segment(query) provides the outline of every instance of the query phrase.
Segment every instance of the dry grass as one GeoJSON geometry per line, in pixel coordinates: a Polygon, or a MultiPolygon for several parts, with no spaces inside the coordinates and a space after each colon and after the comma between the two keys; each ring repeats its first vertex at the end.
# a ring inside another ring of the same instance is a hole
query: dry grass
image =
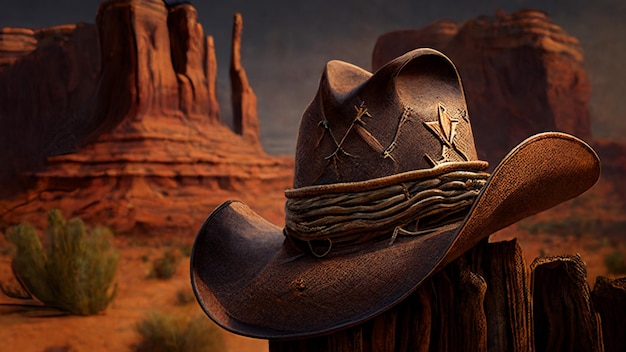
{"type": "Polygon", "coordinates": [[[164,279],[170,279],[174,275],[182,257],[180,252],[175,248],[170,248],[160,257],[156,259],[152,262],[152,267],[148,276],[151,278],[164,279]]]}
{"type": "Polygon", "coordinates": [[[151,312],[148,316],[137,325],[137,332],[141,335],[142,339],[140,343],[135,347],[135,351],[140,352],[146,351],[159,352],[199,352],[224,351],[224,345],[220,331],[205,317],[199,314],[195,314],[191,315],[187,314],[175,313],[151,312]]]}
{"type": "Polygon", "coordinates": [[[606,267],[609,274],[618,275],[622,275],[626,274],[626,252],[622,249],[617,249],[609,253],[604,256],[604,263],[606,267]]]}
{"type": "Polygon", "coordinates": [[[71,314],[82,315],[92,315],[103,311],[115,297],[116,289],[114,282],[119,255],[111,243],[112,233],[108,230],[99,227],[88,233],[82,220],[76,218],[66,221],[58,210],[53,209],[48,214],[48,227],[45,233],[43,246],[34,228],[26,224],[17,225],[7,235],[7,239],[15,245],[16,249],[12,259],[12,268],[15,276],[26,292],[47,306],[54,307],[71,314]]]}

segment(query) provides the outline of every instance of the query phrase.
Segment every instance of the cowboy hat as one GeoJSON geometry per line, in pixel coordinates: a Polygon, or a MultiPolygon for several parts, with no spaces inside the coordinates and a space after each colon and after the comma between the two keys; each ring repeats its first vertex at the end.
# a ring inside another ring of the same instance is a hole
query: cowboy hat
{"type": "Polygon", "coordinates": [[[289,339],[323,334],[363,322],[399,303],[435,271],[456,258],[489,235],[519,220],[577,196],[592,186],[599,177],[600,164],[597,155],[585,142],[564,133],[550,132],[532,136],[517,146],[488,175],[486,162],[477,160],[469,117],[459,76],[452,62],[442,54],[432,49],[417,49],[395,59],[373,74],[348,63],[337,61],[327,63],[316,95],[302,117],[297,143],[294,188],[286,191],[286,226],[281,228],[265,220],[242,202],[228,201],[217,207],[204,222],[195,240],[191,258],[191,280],[198,302],[208,316],[221,326],[237,334],[266,339],[289,339]]]}

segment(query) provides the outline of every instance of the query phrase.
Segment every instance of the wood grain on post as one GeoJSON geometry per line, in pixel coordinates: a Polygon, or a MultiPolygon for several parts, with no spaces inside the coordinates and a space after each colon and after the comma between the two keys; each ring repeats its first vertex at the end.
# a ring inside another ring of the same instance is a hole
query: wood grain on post
{"type": "Polygon", "coordinates": [[[599,277],[592,295],[587,284],[585,266],[579,255],[538,258],[527,271],[522,250],[517,240],[493,243],[484,241],[428,279],[400,304],[362,324],[324,336],[291,341],[270,341],[270,352],[321,351],[341,352],[356,351],[366,352],[397,351],[590,351],[604,351],[603,332],[606,337],[606,351],[625,351],[626,345],[623,336],[626,324],[626,278],[614,280],[599,277]]]}
{"type": "Polygon", "coordinates": [[[516,240],[508,242],[490,243],[482,242],[466,255],[453,262],[427,280],[400,304],[362,324],[324,336],[290,341],[270,341],[270,352],[357,351],[369,352],[396,351],[528,351],[532,350],[532,333],[530,329],[530,296],[527,276],[521,249],[516,240]]]}
{"type": "Polygon", "coordinates": [[[626,351],[626,278],[622,278],[611,280],[604,277],[597,277],[592,294],[592,300],[595,308],[602,320],[602,329],[605,352],[611,352],[626,351]]]}
{"type": "Polygon", "coordinates": [[[488,351],[511,351],[520,352],[533,350],[532,316],[531,301],[528,272],[523,253],[518,241],[515,239],[510,241],[490,243],[484,247],[477,260],[481,260],[481,273],[485,278],[487,286],[487,291],[484,304],[486,315],[488,336],[487,334],[488,351]]]}
{"type": "Polygon", "coordinates": [[[537,258],[531,265],[531,281],[533,296],[535,342],[536,351],[604,351],[603,347],[600,317],[596,312],[590,299],[590,293],[586,278],[586,272],[585,265],[578,253],[577,255],[537,258]]]}

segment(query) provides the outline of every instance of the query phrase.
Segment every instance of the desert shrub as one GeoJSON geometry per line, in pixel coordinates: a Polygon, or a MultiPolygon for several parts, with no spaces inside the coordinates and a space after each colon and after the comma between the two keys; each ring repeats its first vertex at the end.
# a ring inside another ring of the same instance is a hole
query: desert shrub
{"type": "Polygon", "coordinates": [[[192,245],[186,244],[180,246],[180,250],[183,256],[189,258],[191,255],[192,249],[192,245]]]}
{"type": "Polygon", "coordinates": [[[111,243],[112,233],[104,228],[96,228],[88,233],[82,220],[76,218],[66,221],[58,210],[52,209],[48,214],[48,223],[43,246],[33,226],[25,224],[16,225],[7,235],[8,240],[17,247],[12,260],[12,266],[16,277],[26,291],[45,305],[55,307],[72,314],[83,315],[92,315],[104,310],[114,298],[116,290],[114,281],[119,255],[111,243]]]}
{"type": "Polygon", "coordinates": [[[584,233],[595,233],[601,230],[600,220],[583,218],[575,216],[571,216],[566,218],[557,220],[533,222],[528,220],[519,222],[517,227],[533,235],[540,233],[560,235],[561,236],[567,236],[572,235],[579,239],[584,233]]]}
{"type": "Polygon", "coordinates": [[[173,314],[155,312],[151,312],[145,319],[138,323],[136,327],[137,332],[141,335],[141,342],[136,346],[135,351],[172,352],[180,351],[197,352],[221,351],[224,349],[222,337],[218,328],[205,317],[198,314],[193,315],[173,314]]]}
{"type": "Polygon", "coordinates": [[[194,294],[190,288],[185,288],[177,291],[176,296],[176,304],[179,305],[183,306],[191,303],[196,301],[195,295],[194,294]]]}
{"type": "Polygon", "coordinates": [[[624,251],[619,249],[605,255],[604,259],[604,263],[607,269],[610,274],[621,275],[626,274],[626,255],[624,251]]]}
{"type": "Polygon", "coordinates": [[[156,259],[152,262],[152,267],[148,276],[152,278],[164,279],[168,279],[172,277],[175,273],[178,265],[181,259],[181,255],[176,249],[172,248],[164,252],[163,256],[156,259]]]}

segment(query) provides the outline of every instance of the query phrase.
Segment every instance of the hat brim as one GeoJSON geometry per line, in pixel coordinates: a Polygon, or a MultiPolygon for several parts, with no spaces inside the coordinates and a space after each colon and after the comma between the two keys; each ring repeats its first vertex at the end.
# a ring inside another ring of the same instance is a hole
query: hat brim
{"type": "Polygon", "coordinates": [[[399,238],[390,246],[386,240],[349,253],[342,253],[322,258],[304,254],[283,236],[282,229],[268,222],[241,202],[229,201],[218,207],[203,224],[194,243],[191,259],[191,282],[199,304],[208,316],[225,329],[241,335],[269,339],[291,339],[323,334],[363,322],[399,303],[436,270],[459,256],[487,236],[526,217],[539,212],[576,196],[593,186],[599,177],[600,165],[597,155],[585,142],[567,134],[552,132],[536,135],[524,141],[510,152],[494,170],[465,219],[453,227],[436,234],[419,237],[399,238]]]}

